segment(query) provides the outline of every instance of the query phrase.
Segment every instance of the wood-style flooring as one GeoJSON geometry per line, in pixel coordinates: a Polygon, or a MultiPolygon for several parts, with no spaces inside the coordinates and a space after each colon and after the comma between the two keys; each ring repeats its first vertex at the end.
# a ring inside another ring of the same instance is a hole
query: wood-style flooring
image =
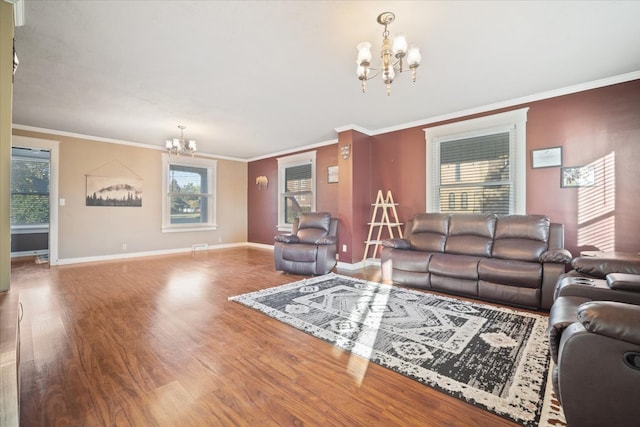
{"type": "MultiPolygon", "coordinates": [[[[119,261],[52,267],[23,262],[12,266],[12,289],[17,289],[25,312],[21,324],[21,426],[448,426],[513,426],[517,425],[349,353],[228,299],[228,297],[298,280],[304,277],[274,272],[271,250],[245,247],[119,261]]],[[[368,267],[351,275],[378,281],[378,267],[368,267]]]]}

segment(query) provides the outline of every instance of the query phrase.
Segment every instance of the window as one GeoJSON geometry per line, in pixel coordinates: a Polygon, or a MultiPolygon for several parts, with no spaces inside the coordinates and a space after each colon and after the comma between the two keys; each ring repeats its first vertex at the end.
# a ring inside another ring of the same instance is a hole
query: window
{"type": "Polygon", "coordinates": [[[183,157],[172,157],[165,153],[163,159],[163,231],[167,232],[182,231],[213,230],[217,229],[215,211],[215,182],[217,161],[208,159],[183,157]]]}
{"type": "Polygon", "coordinates": [[[425,129],[427,144],[427,212],[486,212],[502,214],[525,213],[525,181],[526,113],[528,108],[425,129]]]}
{"type": "Polygon", "coordinates": [[[298,217],[305,212],[311,212],[315,210],[315,166],[316,152],[312,151],[305,153],[284,157],[278,159],[278,169],[279,173],[278,186],[279,190],[278,215],[278,228],[281,232],[291,230],[294,219],[298,217]]]}
{"type": "Polygon", "coordinates": [[[49,202],[50,161],[48,151],[13,148],[11,163],[11,229],[26,229],[47,228],[49,223],[49,202]]]}

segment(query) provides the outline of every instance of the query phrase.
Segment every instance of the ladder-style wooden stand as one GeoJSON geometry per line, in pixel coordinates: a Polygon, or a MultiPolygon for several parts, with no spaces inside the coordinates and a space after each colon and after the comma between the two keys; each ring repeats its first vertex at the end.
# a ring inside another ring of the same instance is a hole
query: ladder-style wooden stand
{"type": "Polygon", "coordinates": [[[376,201],[372,206],[374,207],[371,221],[369,224],[369,230],[363,258],[363,264],[370,258],[376,259],[378,256],[378,251],[381,245],[383,235],[382,234],[386,226],[388,238],[403,237],[401,227],[403,223],[399,223],[396,209],[397,203],[394,203],[393,197],[391,191],[387,191],[386,198],[383,194],[382,190],[378,190],[376,201]],[[369,249],[374,250],[369,258],[369,249]],[[398,235],[394,235],[394,229],[398,235]]]}

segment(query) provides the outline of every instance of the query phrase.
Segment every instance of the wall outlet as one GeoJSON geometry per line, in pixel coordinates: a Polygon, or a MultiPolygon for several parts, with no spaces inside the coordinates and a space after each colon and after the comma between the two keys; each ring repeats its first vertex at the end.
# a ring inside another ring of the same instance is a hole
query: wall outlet
{"type": "Polygon", "coordinates": [[[127,250],[127,243],[122,243],[121,245],[121,249],[123,250],[127,250]]]}
{"type": "Polygon", "coordinates": [[[347,246],[348,245],[344,244],[342,246],[342,252],[347,252],[347,246]]]}

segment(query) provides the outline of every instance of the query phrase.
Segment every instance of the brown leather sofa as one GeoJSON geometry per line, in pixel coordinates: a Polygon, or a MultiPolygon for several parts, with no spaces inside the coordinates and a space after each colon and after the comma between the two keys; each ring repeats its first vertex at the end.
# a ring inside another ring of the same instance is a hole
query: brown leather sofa
{"type": "Polygon", "coordinates": [[[305,275],[320,275],[329,273],[336,264],[337,244],[337,230],[338,222],[337,218],[332,218],[330,213],[326,212],[306,213],[294,220],[291,234],[275,235],[274,240],[274,261],[276,270],[305,275]]]}
{"type": "Polygon", "coordinates": [[[548,310],[552,305],[555,286],[559,276],[565,272],[565,267],[571,260],[571,253],[564,248],[564,225],[552,223],[546,216],[533,215],[455,214],[419,213],[405,224],[404,238],[389,239],[382,242],[381,263],[383,281],[467,296],[513,305],[548,310]]]}
{"type": "Polygon", "coordinates": [[[568,427],[579,426],[588,427],[609,425],[618,427],[637,426],[640,419],[640,407],[636,401],[640,391],[640,273],[640,257],[638,262],[604,258],[578,257],[572,262],[573,270],[560,278],[556,291],[556,298],[549,315],[549,338],[550,352],[555,365],[553,373],[553,386],[564,412],[568,427]]]}

